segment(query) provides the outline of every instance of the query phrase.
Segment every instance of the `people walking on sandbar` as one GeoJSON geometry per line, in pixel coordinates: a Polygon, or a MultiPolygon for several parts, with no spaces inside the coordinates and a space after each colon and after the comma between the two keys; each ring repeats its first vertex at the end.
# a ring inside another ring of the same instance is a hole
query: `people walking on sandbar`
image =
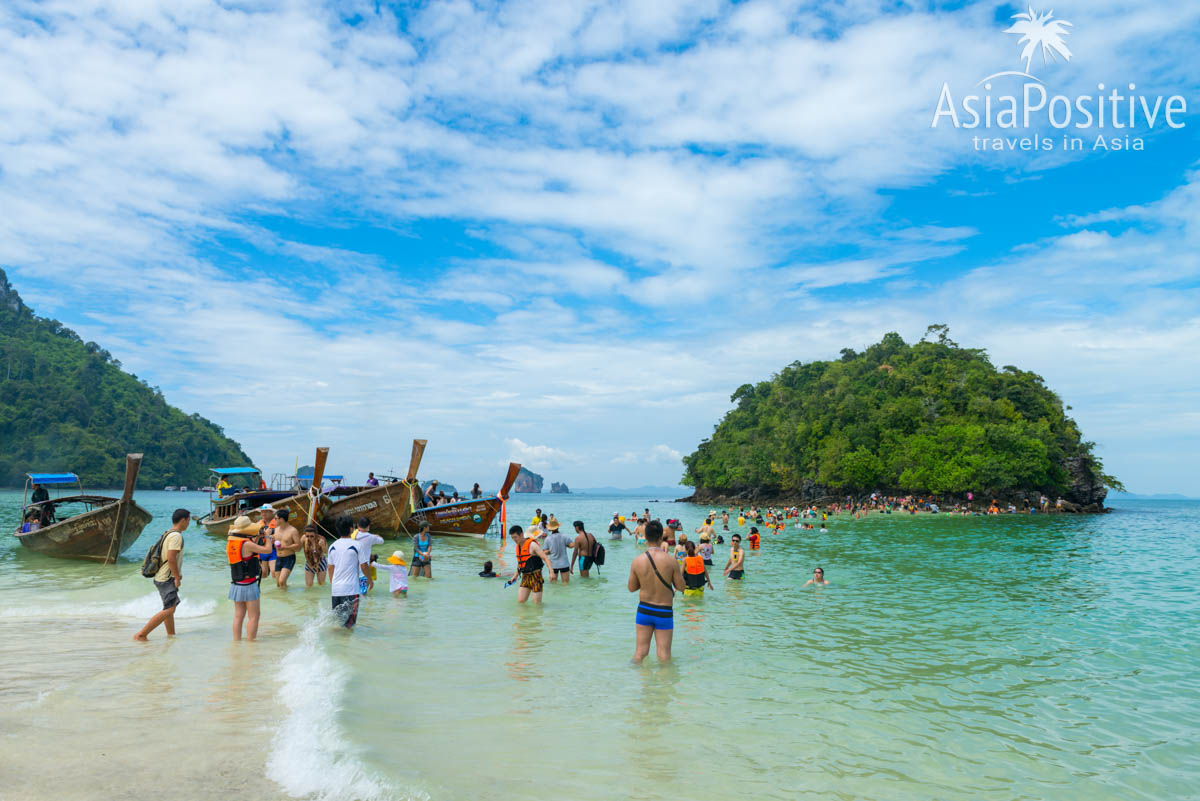
{"type": "Polygon", "coordinates": [[[678,561],[660,549],[663,536],[663,526],[658,520],[652,520],[645,525],[647,550],[632,561],[627,585],[629,592],[639,592],[639,602],[635,616],[635,651],[633,662],[639,665],[648,653],[652,638],[655,642],[658,661],[665,662],[670,661],[673,632],[673,600],[675,591],[686,589],[678,561]]]}
{"type": "Polygon", "coordinates": [[[368,574],[369,547],[352,539],[354,525],[349,515],[341,515],[333,522],[338,538],[330,547],[328,558],[332,608],[345,628],[350,629],[356,624],[359,605],[360,576],[368,574]]]}
{"type": "Polygon", "coordinates": [[[511,578],[505,585],[509,586],[520,578],[517,600],[522,603],[531,598],[535,604],[541,604],[544,585],[542,570],[543,566],[549,563],[549,557],[544,549],[531,537],[527,537],[521,526],[513,525],[508,533],[516,545],[517,566],[511,578]]]}
{"type": "Polygon", "coordinates": [[[231,573],[231,584],[228,597],[234,604],[233,637],[235,641],[242,639],[244,622],[246,639],[256,641],[260,618],[260,606],[262,570],[259,557],[272,552],[274,545],[273,539],[268,545],[262,533],[263,527],[243,514],[234,520],[227,532],[226,554],[231,573]]]}
{"type": "Polygon", "coordinates": [[[191,514],[187,509],[176,509],[172,516],[172,526],[162,536],[162,541],[159,550],[161,562],[158,570],[153,577],[154,584],[159,593],[163,606],[162,610],[153,615],[141,630],[132,639],[144,641],[148,639],[148,635],[160,624],[164,625],[167,636],[175,636],[174,614],[180,602],[178,591],[182,580],[182,552],[184,545],[183,532],[190,526],[191,514]]]}

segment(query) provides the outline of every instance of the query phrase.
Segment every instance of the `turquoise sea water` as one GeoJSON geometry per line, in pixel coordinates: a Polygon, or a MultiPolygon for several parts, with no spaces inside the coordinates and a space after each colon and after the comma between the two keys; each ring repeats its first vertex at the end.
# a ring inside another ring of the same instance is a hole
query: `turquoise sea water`
{"type": "MultiPolygon", "coordinates": [[[[1200,650],[1194,637],[1200,612],[1200,502],[1122,501],[1112,515],[976,518],[893,515],[830,519],[830,531],[766,534],[740,585],[714,575],[715,593],[676,601],[675,662],[632,667],[634,598],[625,588],[633,542],[610,543],[602,576],[547,588],[544,607],[517,607],[514,588],[475,576],[485,558],[513,567],[499,540],[437,540],[432,583],[414,579],[404,600],[380,593],[364,601],[358,628],[349,635],[331,623],[327,587],[305,590],[299,574],[288,592],[265,586],[260,642],[232,644],[223,542],[193,528],[187,536],[178,638],[134,644],[129,638],[160,603],[136,564],[179,504],[207,508],[204,494],[144,492],[138,499],[157,519],[115,569],[51,559],[24,551],[8,536],[0,541],[0,766],[5,798],[21,799],[161,796],[164,766],[176,798],[358,798],[499,799],[518,797],[690,799],[831,797],[842,799],[1196,799],[1199,784],[1200,650]],[[817,564],[834,586],[802,588],[817,564]]],[[[608,518],[649,505],[657,516],[681,518],[689,532],[702,521],[703,508],[629,498],[519,496],[510,505],[510,522],[527,522],[535,505],[554,512],[565,525],[582,518],[603,541],[608,518]]],[[[12,530],[20,493],[0,493],[0,526],[12,530]]]]}

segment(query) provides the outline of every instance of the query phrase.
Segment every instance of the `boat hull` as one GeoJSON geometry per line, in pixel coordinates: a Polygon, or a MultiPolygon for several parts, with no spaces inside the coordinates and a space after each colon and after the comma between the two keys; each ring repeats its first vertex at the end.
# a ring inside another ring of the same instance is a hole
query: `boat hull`
{"type": "Polygon", "coordinates": [[[41,554],[61,558],[79,559],[111,564],[135,542],[152,519],[151,514],[131,500],[127,501],[114,500],[108,504],[34,531],[15,535],[23,546],[41,554]],[[120,524],[122,528],[114,543],[114,527],[120,524]],[[118,521],[124,511],[123,522],[118,521]]]}
{"type": "Polygon", "coordinates": [[[503,503],[499,498],[491,497],[419,509],[405,520],[403,527],[407,534],[415,534],[422,522],[430,522],[432,534],[448,536],[485,536],[501,509],[503,503]]]}
{"type": "Polygon", "coordinates": [[[386,538],[395,538],[401,534],[412,503],[412,489],[399,481],[365,489],[352,495],[334,499],[326,509],[320,527],[327,537],[336,537],[333,520],[342,515],[347,515],[355,521],[366,516],[370,521],[370,531],[386,538]]]}
{"type": "MultiPolygon", "coordinates": [[[[197,521],[199,525],[203,526],[208,534],[221,537],[227,536],[229,528],[238,516],[245,515],[255,522],[259,521],[261,514],[258,505],[251,509],[241,508],[241,504],[217,505],[215,510],[197,521]]],[[[269,503],[274,509],[289,509],[289,523],[302,531],[310,522],[309,511],[312,499],[305,493],[269,503]]],[[[318,521],[323,518],[329,503],[328,499],[321,497],[317,501],[313,518],[318,521]]]]}

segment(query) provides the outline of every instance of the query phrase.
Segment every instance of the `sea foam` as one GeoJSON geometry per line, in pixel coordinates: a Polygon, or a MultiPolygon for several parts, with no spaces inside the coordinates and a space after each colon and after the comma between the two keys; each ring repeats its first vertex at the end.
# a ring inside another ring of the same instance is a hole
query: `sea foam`
{"type": "Polygon", "coordinates": [[[288,711],[277,728],[273,751],[267,763],[268,775],[293,797],[315,798],[324,801],[367,801],[410,797],[370,773],[356,755],[344,729],[336,720],[350,677],[347,670],[338,666],[323,649],[320,642],[321,630],[332,626],[332,614],[322,611],[299,631],[299,644],[283,657],[279,673],[280,687],[277,696],[281,706],[288,711]]]}
{"type": "MultiPolygon", "coordinates": [[[[123,617],[145,619],[162,610],[162,602],[158,593],[153,591],[143,596],[125,601],[78,603],[62,600],[50,600],[34,606],[16,606],[0,609],[0,619],[92,618],[104,618],[123,617]]],[[[175,613],[176,619],[196,618],[210,615],[217,609],[217,601],[212,599],[192,600],[184,597],[175,613]]]]}

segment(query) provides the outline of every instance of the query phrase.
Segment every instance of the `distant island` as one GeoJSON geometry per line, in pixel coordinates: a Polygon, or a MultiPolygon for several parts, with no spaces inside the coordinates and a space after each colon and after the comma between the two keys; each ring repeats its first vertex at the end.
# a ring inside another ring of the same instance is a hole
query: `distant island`
{"type": "Polygon", "coordinates": [[[552,482],[550,492],[560,494],[569,494],[570,491],[566,483],[552,482]]]}
{"type": "Polygon", "coordinates": [[[997,499],[1004,503],[1036,505],[1044,493],[1052,504],[1061,497],[1065,511],[1101,511],[1108,487],[1123,489],[1119,481],[1105,472],[1057,395],[1045,386],[1042,377],[1009,364],[997,370],[982,349],[963,348],[949,339],[947,326],[933,325],[922,340],[910,346],[894,331],[860,353],[846,348],[838,361],[793,362],[768,381],[741,386],[730,398],[735,405],[706,440],[684,459],[683,483],[696,487],[690,501],[707,504],[733,502],[803,502],[870,494],[937,496],[945,501],[966,501],[970,492],[977,506],[997,499]]]}
{"type": "Polygon", "coordinates": [[[167,485],[199,487],[209,482],[208,467],[248,465],[252,461],[220,427],[197,414],[189,415],[166,403],[160,390],[121,370],[121,364],[95,342],[86,342],[59,321],[36,316],[11,286],[4,271],[0,269],[0,486],[23,486],[26,472],[72,471],[78,474],[85,489],[120,486],[124,480],[125,453],[144,452],[138,486],[159,489],[167,485]]]}
{"type": "Polygon", "coordinates": [[[544,481],[542,476],[531,471],[524,467],[521,467],[513,487],[513,492],[520,493],[541,493],[544,481]]]}

